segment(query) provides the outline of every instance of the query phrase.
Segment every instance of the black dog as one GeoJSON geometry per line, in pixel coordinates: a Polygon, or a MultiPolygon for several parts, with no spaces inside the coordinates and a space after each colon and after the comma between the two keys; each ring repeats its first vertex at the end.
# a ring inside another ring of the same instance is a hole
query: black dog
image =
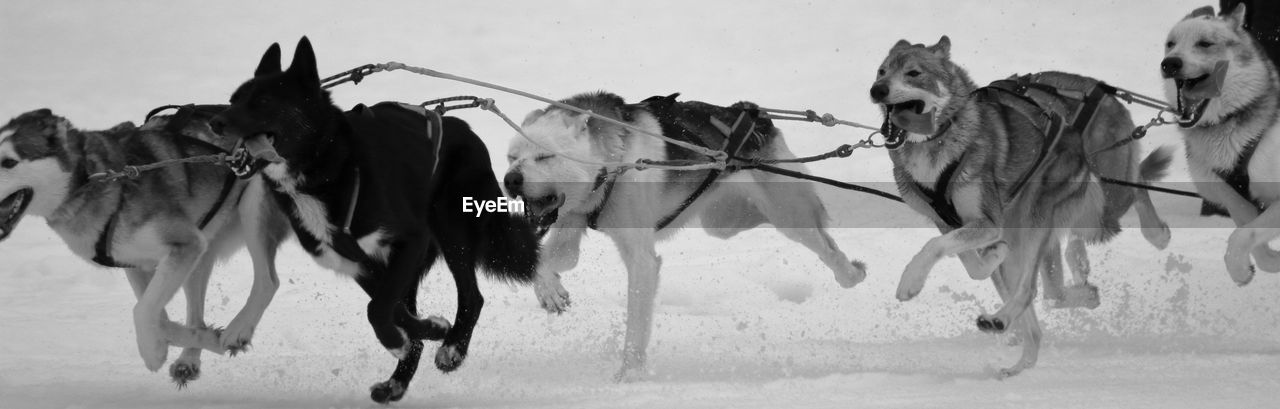
{"type": "Polygon", "coordinates": [[[230,107],[212,121],[216,132],[243,140],[239,153],[251,159],[241,162],[236,171],[247,177],[261,171],[274,190],[275,199],[287,213],[301,244],[322,266],[353,276],[371,298],[366,314],[378,340],[400,361],[390,379],[372,386],[372,399],[383,403],[400,399],[416,371],[424,340],[444,340],[436,355],[436,366],[443,371],[455,370],[463,361],[484,301],[474,275],[478,263],[495,278],[523,283],[533,280],[538,259],[538,242],[531,227],[521,216],[495,213],[464,214],[463,199],[492,200],[503,196],[492,169],[487,148],[462,119],[432,117],[416,107],[393,103],[357,107],[345,113],[335,106],[319,81],[314,53],[307,37],[299,42],[289,70],[280,71],[280,46],[274,43],[266,52],[252,78],[233,93],[230,107]],[[458,307],[454,327],[440,317],[418,319],[416,301],[419,282],[441,253],[453,275],[458,291],[458,307]]]}

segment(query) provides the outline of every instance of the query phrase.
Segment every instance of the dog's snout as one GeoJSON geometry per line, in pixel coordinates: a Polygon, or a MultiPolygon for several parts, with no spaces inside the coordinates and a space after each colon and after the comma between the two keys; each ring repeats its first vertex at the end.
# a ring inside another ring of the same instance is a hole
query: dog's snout
{"type": "Polygon", "coordinates": [[[875,102],[881,102],[888,96],[889,92],[889,88],[887,84],[881,83],[876,83],[871,87],[870,92],[871,99],[875,102]]]}
{"type": "Polygon", "coordinates": [[[519,172],[510,172],[505,175],[503,183],[509,195],[514,196],[518,196],[520,195],[523,182],[523,175],[519,172]]]}
{"type": "Polygon", "coordinates": [[[1160,67],[1163,74],[1168,77],[1176,75],[1183,67],[1183,62],[1181,58],[1173,57],[1169,57],[1162,60],[1160,67]]]}

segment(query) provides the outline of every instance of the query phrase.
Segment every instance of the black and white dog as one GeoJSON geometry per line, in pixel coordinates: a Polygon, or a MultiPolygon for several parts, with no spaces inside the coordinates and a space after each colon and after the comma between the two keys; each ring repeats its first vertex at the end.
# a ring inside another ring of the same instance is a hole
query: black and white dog
{"type": "Polygon", "coordinates": [[[265,53],[252,79],[240,86],[231,97],[231,107],[212,121],[216,132],[242,140],[238,152],[249,159],[237,164],[237,171],[246,177],[261,171],[290,220],[301,244],[321,265],[354,278],[370,296],[367,315],[376,337],[400,361],[390,379],[372,386],[372,399],[383,403],[400,399],[416,370],[424,340],[444,340],[436,355],[436,367],[447,372],[461,366],[484,301],[475,281],[477,264],[497,279],[523,283],[532,281],[538,260],[538,241],[531,226],[519,216],[497,213],[463,214],[463,199],[487,200],[503,197],[484,144],[462,119],[430,115],[416,106],[387,102],[342,112],[321,87],[311,42],[305,37],[299,42],[290,68],[281,71],[279,44],[273,44],[265,53]],[[416,300],[420,280],[441,253],[452,273],[458,290],[458,309],[453,327],[440,317],[418,318],[416,300]]]}

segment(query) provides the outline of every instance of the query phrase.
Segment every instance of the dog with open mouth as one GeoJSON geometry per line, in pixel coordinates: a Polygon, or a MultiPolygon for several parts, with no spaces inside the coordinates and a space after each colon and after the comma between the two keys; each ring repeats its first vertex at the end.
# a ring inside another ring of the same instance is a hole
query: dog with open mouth
{"type": "Polygon", "coordinates": [[[397,361],[391,378],[370,388],[370,397],[381,404],[402,399],[416,371],[426,340],[443,340],[435,355],[435,366],[445,373],[460,368],[469,351],[469,343],[484,303],[477,281],[478,268],[497,280],[519,283],[532,282],[538,260],[538,240],[523,215],[488,212],[468,215],[462,203],[469,198],[491,200],[504,196],[490,163],[487,148],[464,120],[437,115],[417,106],[391,102],[357,106],[346,113],[333,104],[328,91],[322,90],[311,42],[305,37],[298,42],[290,68],[282,71],[279,44],[273,44],[263,56],[253,76],[231,95],[231,106],[211,121],[215,132],[240,140],[231,163],[238,176],[260,175],[292,225],[300,244],[320,265],[352,278],[371,297],[365,311],[376,338],[397,361]],[[443,258],[453,276],[459,294],[454,324],[440,317],[419,318],[417,304],[419,283],[438,258],[443,258]]]}
{"type": "Polygon", "coordinates": [[[42,217],[76,255],[101,267],[123,268],[138,300],[133,316],[139,352],[146,367],[155,372],[166,360],[170,345],[185,348],[170,366],[170,376],[180,387],[200,376],[202,350],[239,352],[246,348],[262,315],[278,287],[274,259],[278,244],[288,236],[287,222],[274,204],[265,200],[266,191],[259,180],[239,181],[225,168],[202,164],[168,167],[139,174],[137,178],[112,181],[91,180],[90,175],[134,165],[227,151],[233,143],[214,134],[207,124],[209,115],[156,115],[139,128],[127,122],[103,131],[78,130],[66,119],[43,109],[21,114],[0,128],[0,242],[9,237],[26,215],[42,217]],[[224,330],[210,329],[204,322],[204,297],[213,266],[247,245],[256,277],[247,303],[224,330]],[[185,327],[170,321],[164,309],[180,286],[185,292],[187,310],[185,327]]]}
{"type": "Polygon", "coordinates": [[[1280,170],[1274,158],[1280,155],[1280,81],[1275,64],[1244,25],[1247,7],[1241,4],[1216,16],[1212,6],[1196,9],[1172,27],[1165,44],[1165,55],[1160,64],[1161,75],[1166,79],[1166,95],[1176,106],[1179,130],[1183,134],[1189,169],[1198,193],[1206,200],[1201,214],[1229,216],[1239,229],[1231,234],[1224,259],[1229,277],[1239,285],[1248,284],[1254,277],[1254,266],[1268,272],[1280,272],[1280,254],[1266,244],[1280,235],[1280,210],[1273,206],[1280,198],[1280,170]]]}
{"type": "MultiPolygon", "coordinates": [[[[614,377],[621,382],[647,377],[646,359],[662,261],[655,248],[657,242],[670,237],[696,217],[710,236],[725,239],[768,222],[787,238],[808,248],[831,270],[838,285],[850,289],[865,279],[865,265],[849,259],[827,232],[827,212],[812,183],[757,170],[616,170],[576,161],[576,157],[598,162],[630,162],[641,160],[706,161],[706,157],[638,131],[555,105],[529,113],[521,128],[526,137],[513,138],[508,153],[510,167],[503,181],[509,195],[525,199],[526,210],[545,232],[544,253],[534,288],[541,304],[548,312],[561,313],[569,307],[569,294],[560,283],[560,274],[577,266],[581,239],[591,228],[611,238],[626,266],[628,284],[625,341],[621,367],[614,377]]],[[[652,97],[636,103],[627,103],[620,96],[603,91],[576,95],[560,102],[663,136],[712,149],[721,149],[733,156],[749,159],[789,159],[795,157],[770,119],[759,117],[756,105],[745,101],[723,106],[694,101],[677,101],[678,94],[652,97]]],[[[792,171],[805,171],[803,164],[780,164],[792,171]]]]}
{"type": "Polygon", "coordinates": [[[1000,376],[1012,376],[1036,364],[1041,334],[1032,302],[1039,270],[1045,273],[1046,297],[1055,296],[1070,306],[1097,306],[1097,289],[1087,283],[1088,261],[1083,245],[1108,241],[1120,231],[1118,219],[1136,203],[1144,237],[1158,249],[1167,245],[1170,236],[1145,191],[1098,183],[1101,176],[1128,181],[1154,180],[1162,176],[1170,161],[1169,150],[1159,149],[1140,162],[1137,144],[1124,144],[1112,149],[1092,149],[1128,139],[1133,123],[1127,110],[1099,81],[1068,73],[1048,72],[1018,76],[979,88],[950,57],[951,41],[944,35],[935,45],[896,42],[880,67],[869,96],[885,113],[884,132],[900,194],[910,207],[931,220],[944,234],[929,241],[904,269],[896,297],[904,302],[920,294],[930,270],[945,256],[957,255],[973,279],[991,278],[1005,304],[996,312],[978,317],[979,330],[1000,333],[1013,328],[1023,344],[1023,353],[1016,365],[1000,370],[1000,376]],[[1061,288],[1060,243],[1065,238],[1076,285],[1068,291],[1061,288]],[[1082,99],[1068,96],[1077,94],[1089,96],[1082,99]]]}

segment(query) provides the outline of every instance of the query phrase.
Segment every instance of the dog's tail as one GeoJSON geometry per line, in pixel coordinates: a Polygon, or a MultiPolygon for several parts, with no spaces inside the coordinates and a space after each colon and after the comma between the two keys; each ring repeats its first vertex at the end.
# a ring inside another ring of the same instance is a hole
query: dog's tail
{"type": "Polygon", "coordinates": [[[481,266],[488,276],[497,280],[518,283],[531,283],[536,275],[536,270],[539,260],[540,244],[534,228],[526,218],[519,214],[491,213],[486,216],[482,241],[482,247],[479,252],[481,266]]]}
{"type": "Polygon", "coordinates": [[[1173,148],[1169,146],[1162,146],[1151,153],[1139,164],[1139,175],[1140,181],[1146,182],[1157,181],[1162,179],[1167,176],[1168,170],[1172,162],[1173,148]]]}

